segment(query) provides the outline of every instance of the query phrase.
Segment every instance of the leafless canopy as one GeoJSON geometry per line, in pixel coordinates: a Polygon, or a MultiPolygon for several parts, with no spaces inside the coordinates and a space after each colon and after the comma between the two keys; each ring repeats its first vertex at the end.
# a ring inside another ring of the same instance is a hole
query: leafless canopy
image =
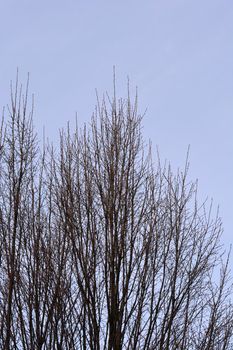
{"type": "Polygon", "coordinates": [[[68,127],[60,132],[60,143],[57,150],[48,145],[40,150],[34,133],[31,112],[27,110],[27,98],[22,95],[21,88],[17,85],[11,95],[8,120],[1,124],[0,147],[0,349],[8,349],[127,350],[223,350],[233,349],[232,335],[233,319],[227,259],[223,260],[220,238],[222,230],[220,217],[211,215],[211,207],[197,203],[197,185],[187,181],[188,162],[183,170],[173,174],[169,166],[162,166],[158,160],[154,166],[150,151],[146,146],[141,133],[141,118],[137,111],[137,100],[131,101],[130,96],[123,100],[118,100],[115,95],[112,100],[98,102],[96,110],[89,126],[73,131],[68,127]]]}

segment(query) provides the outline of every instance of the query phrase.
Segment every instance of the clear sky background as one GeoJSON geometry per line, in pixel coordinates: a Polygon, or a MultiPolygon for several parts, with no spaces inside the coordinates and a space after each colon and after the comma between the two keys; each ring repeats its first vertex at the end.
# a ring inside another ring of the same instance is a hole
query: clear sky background
{"type": "MultiPolygon", "coordinates": [[[[158,145],[162,160],[169,159],[174,170],[184,165],[188,145],[191,144],[190,159],[190,177],[194,180],[199,179],[200,198],[213,197],[215,205],[219,204],[225,230],[223,238],[226,249],[233,243],[233,80],[233,0],[141,0],[82,0],[50,1],[0,0],[0,109],[9,102],[9,82],[15,77],[18,66],[21,81],[26,82],[27,72],[30,72],[30,92],[35,94],[35,125],[40,136],[44,125],[50,139],[57,140],[58,128],[65,126],[68,120],[74,120],[77,111],[79,124],[89,121],[96,102],[95,89],[102,95],[106,90],[112,92],[112,77],[113,65],[116,65],[118,96],[126,96],[127,75],[130,77],[132,92],[138,85],[139,101],[139,109],[142,113],[147,109],[144,121],[144,136],[152,140],[154,147],[158,145]]],[[[233,270],[233,253],[230,264],[233,270]]]]}

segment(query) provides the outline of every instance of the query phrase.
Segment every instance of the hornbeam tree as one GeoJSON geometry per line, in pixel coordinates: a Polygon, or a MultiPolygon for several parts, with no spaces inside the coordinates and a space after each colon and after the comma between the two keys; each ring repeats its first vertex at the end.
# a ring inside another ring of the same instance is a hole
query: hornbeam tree
{"type": "Polygon", "coordinates": [[[82,129],[68,127],[60,132],[59,146],[55,148],[48,144],[40,148],[33,127],[32,110],[28,111],[27,90],[24,97],[18,82],[11,93],[11,104],[8,109],[9,118],[1,124],[0,143],[0,349],[8,350],[12,349],[123,350],[233,350],[233,311],[231,297],[232,290],[228,270],[228,257],[224,258],[221,242],[222,225],[220,217],[212,214],[211,205],[197,203],[197,183],[188,181],[188,161],[182,171],[173,173],[170,167],[153,161],[150,147],[146,146],[142,133],[142,119],[137,110],[137,98],[132,101],[129,95],[124,99],[111,98],[98,103],[90,124],[82,129]]]}

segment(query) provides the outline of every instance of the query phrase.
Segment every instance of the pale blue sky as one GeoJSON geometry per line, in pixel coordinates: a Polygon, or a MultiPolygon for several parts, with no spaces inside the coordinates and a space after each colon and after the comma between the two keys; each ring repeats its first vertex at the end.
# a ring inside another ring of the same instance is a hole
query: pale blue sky
{"type": "MultiPolygon", "coordinates": [[[[127,74],[130,78],[132,89],[137,85],[139,94],[139,109],[143,112],[147,107],[147,112],[144,121],[144,133],[146,138],[151,138],[154,146],[158,145],[162,159],[169,159],[174,169],[184,164],[187,147],[191,145],[190,160],[191,164],[190,177],[194,179],[199,178],[200,197],[213,197],[215,205],[219,204],[225,228],[224,241],[226,248],[232,243],[233,213],[233,34],[233,0],[153,0],[144,1],[118,0],[47,1],[4,0],[0,1],[0,109],[9,102],[9,81],[15,78],[16,70],[19,66],[20,79],[25,82],[28,71],[31,77],[31,92],[35,94],[35,123],[40,136],[44,124],[48,136],[55,140],[58,128],[64,126],[68,120],[73,120],[77,110],[80,124],[89,121],[95,104],[95,87],[101,94],[107,90],[111,92],[112,86],[112,67],[116,65],[118,94],[122,96],[126,94],[127,74]]],[[[230,262],[233,268],[233,256],[230,262]]]]}

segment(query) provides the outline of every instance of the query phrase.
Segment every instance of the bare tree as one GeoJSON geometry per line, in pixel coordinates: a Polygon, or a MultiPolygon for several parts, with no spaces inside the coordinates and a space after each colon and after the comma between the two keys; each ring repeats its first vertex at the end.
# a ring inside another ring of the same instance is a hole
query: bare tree
{"type": "Polygon", "coordinates": [[[1,247],[0,276],[0,349],[44,349],[121,350],[125,349],[162,350],[166,349],[221,350],[233,349],[232,335],[233,315],[228,269],[228,257],[224,262],[221,242],[222,224],[218,214],[213,217],[211,205],[197,203],[197,184],[188,181],[188,160],[183,171],[173,174],[170,166],[162,166],[160,162],[153,162],[150,147],[146,147],[141,130],[142,119],[137,110],[137,98],[132,102],[129,93],[126,100],[109,99],[97,104],[96,110],[89,126],[72,131],[69,126],[60,132],[60,146],[57,150],[48,145],[40,152],[33,129],[31,116],[27,117],[27,99],[23,98],[17,85],[10,112],[10,121],[2,124],[0,142],[0,243],[1,247]],[[216,277],[216,271],[220,271],[220,277],[216,277]]]}

